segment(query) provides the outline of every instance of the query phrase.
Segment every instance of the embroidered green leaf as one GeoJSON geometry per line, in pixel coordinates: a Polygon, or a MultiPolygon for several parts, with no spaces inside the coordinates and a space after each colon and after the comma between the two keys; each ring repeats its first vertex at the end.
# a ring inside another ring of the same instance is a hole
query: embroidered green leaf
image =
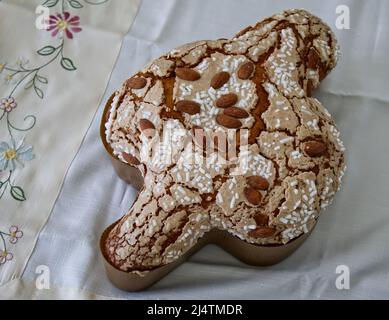
{"type": "Polygon", "coordinates": [[[45,77],[37,75],[36,78],[38,81],[44,84],[47,84],[48,83],[48,79],[45,77]]]}
{"type": "Polygon", "coordinates": [[[16,200],[21,201],[25,201],[26,199],[25,194],[22,188],[17,186],[12,186],[11,189],[11,196],[16,200]]]}
{"type": "Polygon", "coordinates": [[[69,2],[70,6],[76,9],[79,9],[83,7],[83,6],[79,1],[75,0],[69,0],[69,2]]]}
{"type": "Polygon", "coordinates": [[[56,6],[59,0],[46,0],[42,5],[51,8],[49,7],[53,7],[56,6]]]}
{"type": "Polygon", "coordinates": [[[47,56],[53,54],[56,50],[56,48],[52,46],[48,45],[49,46],[46,46],[37,51],[38,54],[40,55],[47,56]]]}
{"type": "Polygon", "coordinates": [[[31,80],[26,84],[24,88],[26,89],[26,90],[31,88],[33,86],[34,82],[33,78],[32,80],[31,80]]]}
{"type": "Polygon", "coordinates": [[[75,71],[77,69],[74,65],[71,59],[67,58],[62,58],[61,61],[61,66],[65,69],[69,71],[75,71]]]}
{"type": "Polygon", "coordinates": [[[42,99],[44,98],[44,94],[42,90],[34,85],[34,89],[38,97],[42,99]]]}

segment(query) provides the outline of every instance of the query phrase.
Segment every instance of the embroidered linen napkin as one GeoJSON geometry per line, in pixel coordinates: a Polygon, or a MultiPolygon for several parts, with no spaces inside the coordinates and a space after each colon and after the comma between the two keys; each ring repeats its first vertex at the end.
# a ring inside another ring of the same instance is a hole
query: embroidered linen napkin
{"type": "Polygon", "coordinates": [[[139,1],[113,0],[38,0],[31,1],[14,0],[0,2],[0,45],[0,285],[20,277],[32,251],[40,231],[47,220],[57,197],[66,172],[79,147],[101,99],[120,49],[123,36],[127,32],[136,12],[139,1]]]}

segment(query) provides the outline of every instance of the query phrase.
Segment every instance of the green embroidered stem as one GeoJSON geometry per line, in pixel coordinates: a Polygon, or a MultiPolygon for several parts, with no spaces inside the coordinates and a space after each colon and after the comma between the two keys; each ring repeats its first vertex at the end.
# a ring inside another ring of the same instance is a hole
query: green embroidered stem
{"type": "Polygon", "coordinates": [[[5,192],[8,188],[8,185],[10,188],[10,194],[14,200],[21,201],[25,201],[26,199],[24,191],[20,186],[13,185],[11,181],[13,171],[9,171],[9,173],[8,177],[5,181],[1,181],[0,184],[0,191],[1,189],[0,199],[3,197],[5,192]]]}
{"type": "MultiPolygon", "coordinates": [[[[23,128],[17,127],[11,123],[11,122],[9,119],[9,114],[7,114],[7,123],[9,130],[12,128],[14,130],[22,132],[25,132],[30,130],[35,126],[36,122],[36,117],[32,115],[29,115],[24,118],[23,121],[25,121],[28,119],[32,119],[32,124],[26,128],[23,128]]],[[[11,135],[12,137],[12,134],[11,135]]]]}
{"type": "MultiPolygon", "coordinates": [[[[5,79],[10,81],[17,77],[21,76],[12,87],[7,97],[1,99],[1,105],[2,113],[0,117],[0,121],[5,120],[10,141],[10,144],[5,141],[1,142],[2,154],[0,154],[0,159],[2,162],[2,167],[0,173],[5,172],[9,163],[13,163],[4,182],[0,180],[0,199],[2,199],[6,191],[10,189],[10,194],[14,200],[21,201],[26,201],[24,190],[19,186],[14,185],[12,177],[15,171],[15,162],[22,162],[18,159],[19,154],[23,154],[23,160],[26,161],[33,159],[32,146],[25,146],[23,140],[16,145],[15,138],[15,132],[27,132],[35,126],[37,118],[33,115],[28,115],[24,117],[23,122],[30,121],[29,125],[22,127],[17,126],[11,120],[11,114],[13,110],[17,105],[14,95],[17,90],[22,84],[26,83],[24,87],[27,90],[33,87],[37,96],[43,100],[45,94],[38,84],[47,85],[49,80],[41,74],[42,70],[59,59],[61,67],[67,71],[73,71],[77,70],[73,62],[70,58],[64,56],[65,38],[65,33],[68,39],[74,38],[72,32],[80,32],[79,21],[79,17],[75,16],[71,17],[69,13],[65,11],[66,7],[74,9],[80,9],[85,6],[80,2],[91,5],[100,5],[110,0],[45,0],[42,5],[48,8],[53,8],[60,4],[59,13],[49,18],[57,21],[48,28],[54,38],[60,31],[62,36],[59,46],[48,45],[37,51],[38,55],[50,57],[51,58],[41,65],[34,68],[28,68],[23,61],[16,62],[16,67],[5,64],[0,64],[0,73],[4,70],[10,72],[5,79]]],[[[18,239],[22,237],[23,233],[18,227],[14,226],[9,229],[10,233],[5,232],[0,230],[0,266],[13,258],[12,254],[8,252],[5,237],[9,237],[10,243],[15,244],[18,239]]]]}
{"type": "Polygon", "coordinates": [[[8,71],[15,72],[10,75],[12,79],[16,74],[25,73],[25,74],[16,84],[13,88],[8,96],[9,98],[13,95],[16,90],[29,76],[33,74],[32,79],[26,84],[25,89],[33,87],[36,93],[40,98],[44,98],[43,91],[37,87],[36,81],[39,81],[44,84],[48,84],[48,79],[42,76],[38,73],[47,66],[54,62],[60,55],[63,60],[64,39],[62,39],[61,44],[56,47],[47,46],[38,51],[38,54],[43,55],[50,55],[56,53],[50,60],[38,67],[31,69],[26,69],[21,63],[19,70],[5,66],[4,69],[8,71]],[[52,48],[51,53],[43,52],[44,48],[52,48]]]}
{"type": "Polygon", "coordinates": [[[4,182],[2,180],[0,183],[0,190],[3,189],[1,192],[0,196],[0,200],[2,198],[10,182],[10,181],[12,175],[12,171],[10,171],[8,177],[4,182]]]}

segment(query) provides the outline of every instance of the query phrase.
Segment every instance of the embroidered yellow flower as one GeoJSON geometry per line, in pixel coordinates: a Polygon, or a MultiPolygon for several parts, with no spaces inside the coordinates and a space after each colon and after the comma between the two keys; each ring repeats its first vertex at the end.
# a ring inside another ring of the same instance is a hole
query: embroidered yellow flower
{"type": "Polygon", "coordinates": [[[5,159],[9,161],[10,160],[12,160],[16,158],[17,154],[16,150],[14,149],[9,149],[5,151],[4,154],[5,159]]]}

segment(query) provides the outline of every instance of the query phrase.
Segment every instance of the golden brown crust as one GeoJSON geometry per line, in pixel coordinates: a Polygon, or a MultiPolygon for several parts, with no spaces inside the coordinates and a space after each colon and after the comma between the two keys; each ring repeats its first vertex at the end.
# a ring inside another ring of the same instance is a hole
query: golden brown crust
{"type": "Polygon", "coordinates": [[[328,205],[339,186],[344,171],[343,146],[331,116],[316,99],[310,98],[311,92],[336,64],[337,56],[336,40],[328,27],[322,21],[303,10],[289,10],[245,29],[230,40],[206,41],[195,42],[174,50],[149,64],[146,68],[128,80],[115,95],[106,125],[106,139],[117,158],[138,168],[145,176],[145,186],[129,213],[121,219],[109,234],[106,243],[107,257],[113,265],[125,271],[139,271],[148,270],[170,263],[185,253],[207,232],[215,228],[225,230],[246,242],[260,245],[285,243],[310,230],[322,207],[328,205]],[[218,164],[212,152],[204,154],[208,149],[215,150],[215,143],[195,154],[195,164],[189,164],[185,158],[185,147],[192,138],[193,128],[200,128],[207,137],[233,128],[239,137],[233,147],[237,154],[235,162],[231,156],[227,156],[229,163],[218,164]],[[171,131],[175,140],[169,147],[170,162],[164,163],[149,157],[149,147],[154,146],[153,137],[161,137],[171,131]],[[241,157],[247,155],[247,168],[237,172],[241,157]],[[244,129],[248,129],[246,146],[244,142],[244,129]],[[253,187],[260,178],[262,187],[253,187]],[[203,166],[204,159],[211,162],[210,166],[203,166]],[[245,155],[239,147],[248,146],[245,155]],[[155,130],[154,134],[144,133],[148,130],[155,130]]]}

